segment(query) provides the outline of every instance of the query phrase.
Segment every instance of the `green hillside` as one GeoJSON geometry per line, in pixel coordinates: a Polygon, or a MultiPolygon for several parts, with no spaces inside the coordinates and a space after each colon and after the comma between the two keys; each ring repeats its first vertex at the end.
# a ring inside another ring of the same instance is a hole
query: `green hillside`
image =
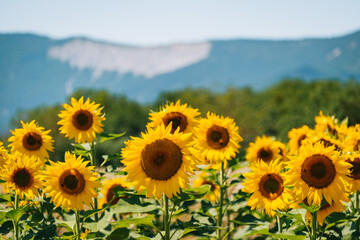
{"type": "MultiPolygon", "coordinates": [[[[285,77],[300,78],[309,81],[322,78],[347,80],[351,78],[360,81],[360,31],[342,37],[323,39],[312,39],[279,41],[265,40],[244,40],[210,41],[211,48],[207,57],[200,61],[169,72],[149,77],[129,71],[123,74],[112,71],[106,71],[94,78],[94,69],[85,65],[81,69],[74,66],[70,63],[49,57],[49,49],[55,46],[59,46],[79,40],[86,43],[95,43],[100,46],[123,47],[127,46],[98,42],[83,38],[56,40],[41,36],[30,34],[0,34],[0,117],[0,133],[7,131],[9,121],[16,111],[29,109],[40,106],[63,102],[73,90],[84,88],[108,90],[112,94],[122,94],[130,100],[134,100],[142,103],[152,103],[162,91],[178,91],[185,88],[205,88],[211,91],[220,93],[231,87],[250,87],[255,90],[261,90],[272,85],[285,77]]],[[[166,59],[157,59],[167,65],[166,59]]],[[[138,47],[139,52],[146,48],[138,47]]],[[[94,51],[89,47],[87,51],[94,51]]],[[[147,59],[151,62],[155,59],[147,59]]]]}
{"type": "MultiPolygon", "coordinates": [[[[205,88],[194,89],[190,88],[178,91],[164,92],[151,104],[140,104],[121,95],[113,94],[106,91],[88,90],[79,90],[72,95],[77,98],[83,96],[88,97],[104,106],[103,111],[106,115],[104,131],[110,133],[117,133],[126,132],[125,136],[118,141],[113,141],[108,144],[104,143],[102,147],[106,150],[106,154],[114,154],[119,152],[125,139],[131,136],[137,136],[140,132],[145,130],[145,126],[148,121],[148,114],[151,110],[158,111],[160,106],[169,101],[176,101],[180,99],[182,103],[187,103],[200,110],[203,116],[209,111],[234,118],[239,128],[239,132],[244,139],[243,149],[258,136],[264,134],[274,136],[283,142],[287,142],[287,132],[294,127],[299,127],[305,124],[311,127],[315,126],[314,117],[322,110],[325,115],[334,115],[341,120],[348,116],[349,126],[360,122],[360,84],[352,80],[345,82],[341,82],[333,80],[325,80],[310,82],[298,79],[288,79],[261,91],[255,91],[251,88],[229,88],[223,93],[217,93],[205,88]]],[[[52,129],[51,134],[54,138],[56,152],[51,155],[51,159],[61,159],[66,146],[70,146],[69,142],[59,133],[57,123],[59,119],[58,114],[62,108],[59,104],[47,107],[41,107],[28,111],[20,113],[14,118],[12,128],[20,127],[20,120],[29,121],[34,119],[47,129],[52,129]]],[[[98,152],[100,158],[105,152],[101,148],[98,152]]],[[[2,140],[6,142],[7,136],[3,136],[2,140]]]]}

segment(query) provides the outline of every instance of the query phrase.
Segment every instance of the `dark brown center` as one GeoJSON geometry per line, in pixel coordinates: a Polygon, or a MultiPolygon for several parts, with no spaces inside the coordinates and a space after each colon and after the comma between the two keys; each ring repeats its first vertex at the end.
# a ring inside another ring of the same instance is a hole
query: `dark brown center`
{"type": "Polygon", "coordinates": [[[207,138],[207,142],[209,146],[215,149],[220,149],[226,147],[229,141],[229,134],[226,128],[216,125],[212,125],[207,131],[206,136],[207,138]]]}
{"type": "Polygon", "coordinates": [[[167,127],[171,122],[172,124],[172,128],[171,133],[174,133],[178,127],[180,128],[180,132],[184,132],[186,128],[188,123],[187,121],[187,117],[183,114],[179,112],[169,112],[162,118],[163,122],[167,127]]]}
{"type": "Polygon", "coordinates": [[[213,191],[216,189],[216,185],[210,181],[204,180],[203,181],[201,185],[210,185],[211,189],[210,187],[210,190],[213,191]]]}
{"type": "Polygon", "coordinates": [[[331,142],[331,141],[321,138],[318,142],[323,142],[325,148],[326,147],[334,146],[336,151],[341,151],[341,148],[336,144],[331,142]]]}
{"type": "Polygon", "coordinates": [[[25,134],[22,140],[22,141],[24,148],[30,151],[35,151],[41,148],[42,144],[42,139],[40,135],[36,133],[32,132],[29,132],[25,134]]]}
{"type": "Polygon", "coordinates": [[[345,161],[349,163],[353,166],[350,169],[350,177],[357,180],[360,179],[360,159],[358,158],[354,158],[354,160],[352,161],[349,159],[345,161]]]}
{"type": "Polygon", "coordinates": [[[26,168],[22,168],[15,171],[12,176],[12,180],[18,188],[22,189],[26,189],[30,187],[32,185],[33,179],[32,175],[29,172],[26,168]]]}
{"type": "Polygon", "coordinates": [[[93,117],[91,113],[89,111],[81,109],[75,112],[72,117],[72,122],[73,124],[77,129],[85,131],[92,127],[93,123],[93,117]]]}
{"type": "Polygon", "coordinates": [[[327,127],[326,127],[329,133],[334,136],[338,136],[337,130],[333,128],[328,124],[327,123],[327,127]]]}
{"type": "Polygon", "coordinates": [[[269,149],[265,148],[262,148],[258,150],[257,154],[257,158],[263,160],[264,162],[268,162],[272,160],[273,156],[273,152],[269,149]]]}
{"type": "Polygon", "coordinates": [[[179,146],[170,140],[166,139],[159,139],[145,146],[141,153],[141,166],[146,175],[151,178],[157,180],[167,180],[176,174],[180,167],[182,163],[182,157],[183,155],[179,146]]]}
{"type": "Polygon", "coordinates": [[[333,163],[328,157],[320,154],[315,154],[307,158],[306,158],[302,165],[301,170],[301,178],[309,187],[313,187],[319,189],[326,187],[332,183],[336,175],[335,165],[333,163]]]}
{"type": "Polygon", "coordinates": [[[60,175],[59,180],[60,189],[64,192],[71,195],[76,195],[82,193],[85,187],[85,180],[83,175],[76,169],[67,169],[60,175]]]}
{"type": "Polygon", "coordinates": [[[301,135],[298,139],[297,144],[299,148],[302,144],[302,142],[306,137],[306,135],[301,135]]]}
{"type": "Polygon", "coordinates": [[[123,196],[114,198],[115,194],[114,193],[114,189],[117,187],[123,187],[119,184],[113,184],[108,191],[106,195],[106,202],[109,204],[113,205],[118,204],[116,203],[120,200],[119,199],[123,198],[127,198],[127,196],[123,196]]]}
{"type": "Polygon", "coordinates": [[[261,195],[271,200],[273,200],[280,196],[284,190],[282,178],[277,174],[273,173],[270,173],[263,176],[262,177],[259,183],[259,188],[261,195]]]}

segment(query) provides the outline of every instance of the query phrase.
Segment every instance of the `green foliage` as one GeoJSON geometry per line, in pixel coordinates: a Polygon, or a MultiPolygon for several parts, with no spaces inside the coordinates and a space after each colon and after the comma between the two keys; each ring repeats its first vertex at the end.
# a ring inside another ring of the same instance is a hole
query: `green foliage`
{"type": "MultiPolygon", "coordinates": [[[[250,88],[229,88],[223,93],[215,93],[203,88],[195,89],[187,89],[170,92],[163,92],[153,104],[143,105],[129,100],[125,97],[111,94],[106,91],[84,90],[78,90],[72,95],[76,98],[83,96],[101,105],[105,114],[104,130],[101,139],[115,137],[119,138],[103,143],[97,150],[95,159],[102,159],[103,155],[113,156],[121,151],[125,141],[131,136],[138,136],[140,132],[145,130],[145,126],[148,122],[149,110],[158,111],[160,107],[168,102],[174,102],[180,99],[182,103],[186,103],[199,110],[204,117],[208,111],[234,118],[239,128],[239,132],[244,140],[241,151],[245,149],[250,141],[254,141],[255,137],[264,134],[278,137],[282,142],[287,142],[287,134],[289,130],[306,125],[313,127],[315,123],[314,118],[322,110],[325,115],[335,115],[339,120],[348,117],[349,125],[353,125],[360,122],[360,84],[353,80],[342,82],[334,80],[322,80],[309,82],[299,79],[285,79],[279,83],[262,91],[255,91],[250,88]],[[126,132],[123,136],[117,135],[126,132]],[[105,134],[115,133],[111,136],[105,134]]],[[[41,107],[28,111],[19,113],[12,121],[13,125],[19,127],[20,120],[27,121],[35,120],[46,129],[51,129],[51,134],[54,139],[55,152],[50,154],[50,160],[62,160],[65,151],[73,150],[69,142],[58,130],[59,113],[63,108],[59,105],[47,107],[41,107]]],[[[119,166],[119,157],[108,159],[112,165],[119,166]]],[[[101,161],[96,162],[100,165],[101,161]]]]}

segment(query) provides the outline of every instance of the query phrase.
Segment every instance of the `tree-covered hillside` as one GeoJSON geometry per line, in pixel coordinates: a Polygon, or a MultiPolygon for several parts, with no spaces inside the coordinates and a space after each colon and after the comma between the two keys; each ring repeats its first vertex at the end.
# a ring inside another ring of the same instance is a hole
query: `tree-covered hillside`
{"type": "MultiPolygon", "coordinates": [[[[299,79],[286,79],[275,85],[262,91],[255,91],[250,88],[229,88],[225,93],[215,93],[203,88],[197,89],[185,89],[180,91],[164,92],[153,103],[148,105],[140,104],[121,95],[111,94],[107,91],[87,90],[78,90],[72,95],[76,98],[83,96],[101,104],[106,115],[104,131],[110,133],[116,133],[127,132],[122,139],[101,145],[106,151],[99,149],[98,154],[98,160],[104,152],[112,154],[119,153],[125,139],[131,136],[138,136],[140,132],[145,130],[145,126],[148,121],[148,115],[151,110],[158,111],[160,106],[170,101],[176,102],[179,98],[182,103],[186,103],[200,110],[203,116],[209,111],[234,118],[239,128],[239,132],[244,140],[243,149],[258,136],[264,134],[274,136],[283,142],[287,142],[287,132],[294,127],[299,127],[305,124],[314,127],[314,116],[318,115],[321,109],[325,115],[334,115],[341,120],[348,116],[349,126],[360,122],[360,84],[353,80],[342,82],[334,80],[325,80],[309,82],[299,79]]],[[[51,155],[51,159],[57,160],[61,158],[69,142],[59,132],[57,123],[59,119],[58,115],[62,107],[58,105],[47,107],[41,107],[25,112],[19,113],[12,121],[13,128],[20,126],[20,120],[27,121],[36,120],[40,125],[52,130],[50,134],[54,137],[56,152],[51,155]]],[[[8,136],[4,136],[1,140],[6,141],[8,136]]]]}

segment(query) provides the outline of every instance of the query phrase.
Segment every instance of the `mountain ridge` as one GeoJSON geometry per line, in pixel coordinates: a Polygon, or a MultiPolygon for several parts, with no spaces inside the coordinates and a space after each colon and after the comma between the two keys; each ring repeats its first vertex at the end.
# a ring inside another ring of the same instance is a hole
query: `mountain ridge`
{"type": "Polygon", "coordinates": [[[85,37],[72,37],[64,39],[55,39],[28,33],[22,33],[0,34],[0,82],[1,92],[0,115],[0,133],[7,129],[10,117],[19,109],[27,109],[44,104],[62,103],[71,92],[78,88],[87,88],[106,89],[113,93],[125,95],[129,98],[143,103],[153,101],[161,91],[177,90],[186,87],[207,87],[214,91],[224,91],[228,86],[241,87],[249,86],[257,90],[269,86],[286,77],[303,78],[307,80],[325,78],[346,80],[350,78],[360,79],[360,30],[349,34],[338,37],[275,40],[257,39],[242,39],[214,40],[189,44],[185,43],[148,47],[111,43],[107,41],[95,40],[85,37]],[[54,48],[58,49],[59,56],[67,56],[61,59],[49,57],[49,53],[54,48]],[[86,60],[88,54],[91,58],[86,60]],[[72,63],[79,61],[78,65],[72,63]],[[70,46],[65,52],[66,46],[70,46]]]}

